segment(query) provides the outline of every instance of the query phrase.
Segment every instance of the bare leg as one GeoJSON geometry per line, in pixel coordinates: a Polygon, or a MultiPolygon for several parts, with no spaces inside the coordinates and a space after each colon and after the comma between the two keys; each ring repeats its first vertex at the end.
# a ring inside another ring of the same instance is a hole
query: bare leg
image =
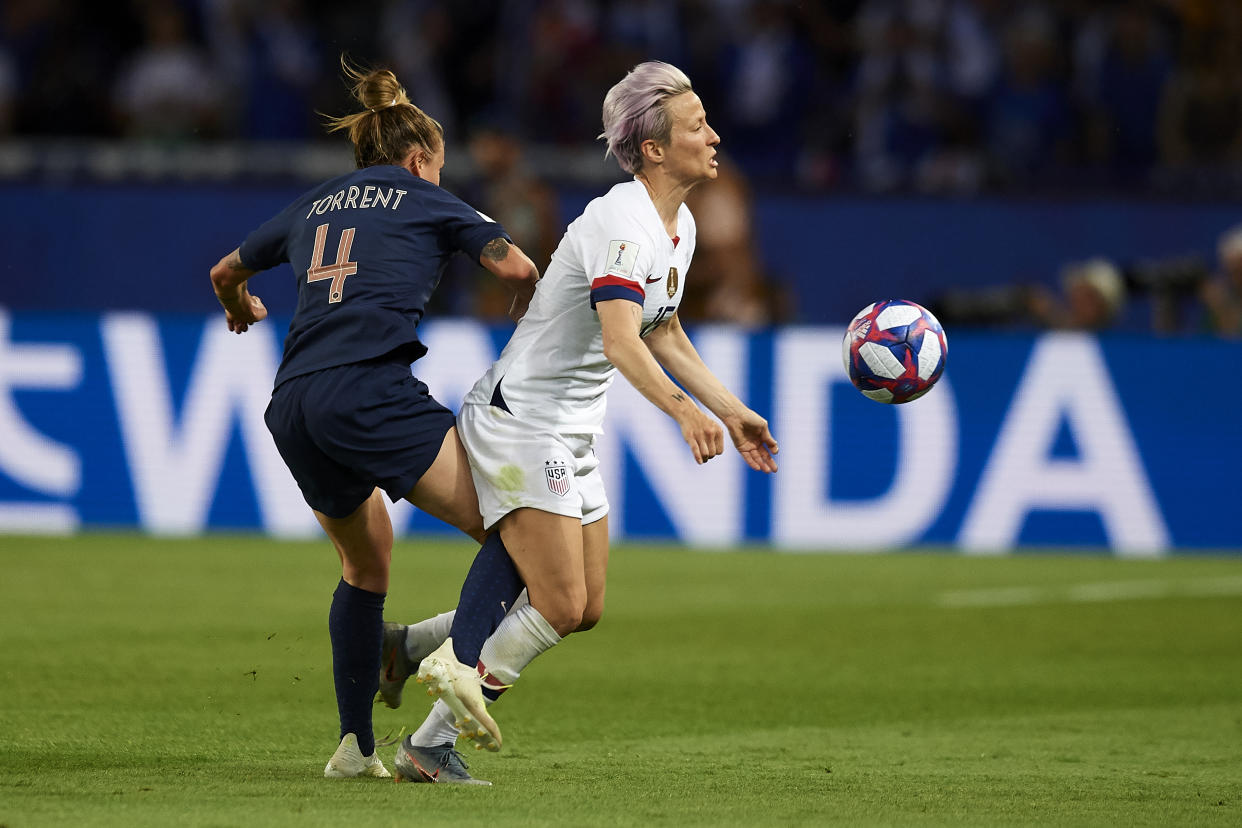
{"type": "Polygon", "coordinates": [[[405,498],[421,510],[459,529],[481,543],[485,535],[467,455],[455,428],[451,428],[446,435],[435,461],[405,498]]]}
{"type": "Polygon", "coordinates": [[[506,515],[498,524],[502,539],[527,588],[530,603],[561,637],[575,631],[581,623],[587,602],[587,588],[584,569],[583,546],[583,529],[580,519],[523,507],[506,515]]]}
{"type": "Polygon", "coordinates": [[[315,515],[335,547],[342,564],[342,578],[350,585],[376,593],[387,593],[393,534],[391,523],[383,501],[383,493],[377,489],[355,512],[344,518],[331,518],[315,510],[315,515]]]}
{"type": "Polygon", "coordinates": [[[577,632],[587,631],[594,627],[603,615],[605,600],[607,570],[609,557],[609,540],[608,521],[606,517],[582,527],[585,581],[587,592],[587,600],[577,632]]]}
{"type": "MultiPolygon", "coordinates": [[[[333,668],[342,742],[352,733],[363,758],[374,754],[371,701],[378,687],[383,606],[388,584],[393,534],[382,493],[377,489],[359,508],[346,518],[332,518],[316,511],[316,516],[336,548],[342,564],[342,579],[334,593],[328,623],[333,655],[333,668]]],[[[341,757],[334,755],[324,775],[388,775],[377,761],[344,768],[335,765],[341,757]]]]}

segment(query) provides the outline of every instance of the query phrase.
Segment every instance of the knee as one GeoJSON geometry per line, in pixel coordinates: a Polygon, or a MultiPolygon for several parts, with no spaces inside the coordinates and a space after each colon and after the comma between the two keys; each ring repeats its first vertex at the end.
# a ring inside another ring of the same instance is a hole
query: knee
{"type": "Polygon", "coordinates": [[[603,606],[587,606],[584,611],[575,632],[583,632],[591,630],[598,624],[602,617],[603,611],[603,606]]]}
{"type": "Polygon", "coordinates": [[[361,562],[354,560],[347,560],[342,562],[342,578],[348,583],[355,587],[377,593],[387,593],[389,588],[389,563],[386,559],[361,562]]]}
{"type": "Polygon", "coordinates": [[[582,624],[586,598],[572,595],[563,595],[541,607],[536,602],[531,602],[559,636],[564,637],[579,629],[582,624]]]}
{"type": "Polygon", "coordinates": [[[383,557],[378,556],[363,560],[352,560],[348,563],[355,571],[366,574],[370,576],[378,576],[387,577],[390,570],[390,559],[386,556],[383,557]]]}
{"type": "Polygon", "coordinates": [[[381,581],[386,584],[389,576],[391,561],[391,550],[383,547],[373,547],[365,550],[355,549],[347,550],[337,547],[341,554],[343,575],[347,581],[357,586],[361,585],[356,581],[363,581],[374,584],[381,581]]]}
{"type": "Polygon", "coordinates": [[[371,538],[364,542],[350,544],[338,543],[336,545],[341,558],[358,568],[377,571],[382,570],[386,572],[390,565],[392,550],[392,542],[379,538],[371,538]]]}
{"type": "Polygon", "coordinates": [[[581,613],[569,609],[560,613],[553,613],[553,618],[545,618],[560,637],[564,637],[576,631],[581,626],[581,613]]]}

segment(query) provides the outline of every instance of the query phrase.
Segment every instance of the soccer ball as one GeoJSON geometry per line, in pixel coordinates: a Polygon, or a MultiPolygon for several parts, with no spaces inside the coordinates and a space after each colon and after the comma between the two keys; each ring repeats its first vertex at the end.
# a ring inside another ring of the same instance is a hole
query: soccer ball
{"type": "Polygon", "coordinates": [[[908,402],[925,394],[939,379],[944,369],[947,355],[947,342],[942,326],[930,312],[916,303],[904,300],[887,300],[869,305],[855,316],[848,327],[842,345],[845,368],[853,384],[867,397],[878,402],[897,404],[908,402]]]}

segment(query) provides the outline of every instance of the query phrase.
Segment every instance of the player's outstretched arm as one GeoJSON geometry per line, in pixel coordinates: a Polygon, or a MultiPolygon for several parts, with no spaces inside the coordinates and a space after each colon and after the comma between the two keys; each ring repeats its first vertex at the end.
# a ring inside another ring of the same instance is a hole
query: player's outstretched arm
{"type": "Polygon", "coordinates": [[[235,250],[218,262],[210,271],[210,276],[216,296],[225,310],[229,330],[239,334],[244,332],[252,325],[267,317],[267,310],[259,298],[250,294],[246,284],[247,280],[257,272],[246,267],[241,262],[239,250],[235,250]]]}
{"type": "Polygon", "coordinates": [[[774,473],[779,469],[774,455],[780,451],[777,442],[770,432],[767,421],[751,409],[746,409],[741,413],[723,420],[737,451],[752,469],[768,473],[774,473]]]}
{"type": "Polygon", "coordinates": [[[538,269],[519,247],[503,238],[499,237],[487,243],[480,254],[480,264],[502,280],[515,295],[508,314],[514,322],[519,321],[526,311],[533,296],[536,284],[540,278],[538,269]]]}
{"type": "Polygon", "coordinates": [[[677,421],[697,463],[703,463],[723,452],[723,435],[719,425],[701,411],[690,396],[672,382],[640,338],[642,307],[624,298],[599,301],[596,307],[601,323],[605,356],[647,400],[677,421]]]}
{"type": "Polygon", "coordinates": [[[756,470],[770,473],[778,470],[774,456],[780,448],[770,432],[766,420],[745,405],[723,384],[705,364],[689,339],[676,313],[648,335],[644,342],[660,365],[716,415],[725,426],[737,450],[750,467],[756,470]]]}

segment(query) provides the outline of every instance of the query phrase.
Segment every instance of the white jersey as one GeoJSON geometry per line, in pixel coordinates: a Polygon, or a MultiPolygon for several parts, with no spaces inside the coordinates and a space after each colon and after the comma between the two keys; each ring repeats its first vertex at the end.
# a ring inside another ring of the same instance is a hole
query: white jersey
{"type": "Polygon", "coordinates": [[[504,407],[521,420],[542,425],[560,434],[591,434],[601,432],[605,409],[605,394],[617,370],[604,356],[601,327],[595,303],[617,298],[635,301],[643,306],[641,335],[645,335],[675,312],[681,300],[685,278],[695,246],[695,224],[687,206],[679,206],[676,237],[670,239],[644,184],[637,179],[614,186],[607,194],[591,201],[581,216],[571,223],[538,285],[530,306],[499,358],[466,396],[466,404],[495,404],[504,407]]]}

